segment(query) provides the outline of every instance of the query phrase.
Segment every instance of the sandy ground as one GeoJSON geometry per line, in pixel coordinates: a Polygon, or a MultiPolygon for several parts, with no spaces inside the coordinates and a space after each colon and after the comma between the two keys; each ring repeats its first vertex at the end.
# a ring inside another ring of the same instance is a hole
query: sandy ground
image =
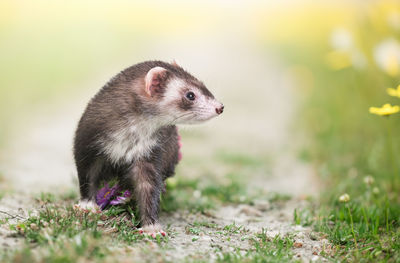
{"type": "MultiPolygon", "coordinates": [[[[291,233],[302,246],[294,249],[296,257],[306,261],[323,259],[318,255],[325,240],[314,240],[311,229],[293,225],[293,210],[304,206],[304,196],[318,194],[318,183],[310,166],[297,160],[294,146],[299,135],[293,128],[292,122],[296,111],[296,95],[294,82],[273,56],[255,52],[256,47],[228,38],[223,41],[210,39],[167,44],[162,50],[149,48],[149,56],[143,58],[158,58],[169,61],[174,58],[183,66],[204,81],[218,99],[225,104],[225,112],[221,117],[198,127],[192,127],[188,129],[204,134],[207,141],[183,140],[183,156],[210,156],[213,151],[220,149],[226,149],[245,154],[266,154],[272,156],[271,171],[267,174],[255,176],[249,182],[248,188],[256,186],[268,191],[292,194],[292,200],[272,209],[269,204],[229,206],[225,206],[213,212],[210,218],[220,225],[227,225],[235,222],[246,227],[250,233],[259,233],[264,228],[270,236],[291,233]]],[[[89,84],[91,88],[78,96],[64,99],[62,103],[41,108],[27,116],[5,150],[2,151],[0,166],[9,193],[0,202],[0,210],[13,215],[25,215],[30,208],[31,202],[27,196],[44,191],[57,192],[67,190],[76,185],[76,174],[72,158],[72,136],[78,119],[87,101],[102,84],[101,80],[89,84]]],[[[172,260],[188,257],[200,257],[210,251],[210,260],[216,258],[212,252],[216,246],[227,251],[238,245],[243,246],[239,236],[228,242],[220,238],[212,231],[201,235],[196,242],[192,242],[193,236],[185,232],[185,228],[194,220],[205,215],[191,215],[181,211],[172,216],[162,215],[162,223],[169,226],[174,233],[169,242],[170,249],[165,252],[166,257],[172,260]]],[[[17,240],[8,238],[9,231],[2,229],[0,233],[0,245],[12,247],[17,240]]],[[[3,213],[0,218],[8,216],[3,213]]]]}

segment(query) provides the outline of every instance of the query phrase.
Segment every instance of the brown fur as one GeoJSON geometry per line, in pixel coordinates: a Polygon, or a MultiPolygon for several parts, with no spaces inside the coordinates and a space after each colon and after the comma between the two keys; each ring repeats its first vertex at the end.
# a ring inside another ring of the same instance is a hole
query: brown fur
{"type": "MultiPolygon", "coordinates": [[[[155,105],[163,97],[165,79],[156,79],[156,96],[149,96],[145,90],[145,77],[148,71],[155,67],[164,67],[168,72],[166,78],[173,76],[183,80],[191,85],[195,85],[204,94],[213,98],[212,94],[205,88],[204,84],[178,66],[159,61],[149,61],[132,66],[124,70],[111,80],[92,98],[79,122],[74,141],[74,155],[78,173],[81,197],[84,200],[94,200],[97,192],[104,182],[116,178],[125,189],[131,189],[140,212],[142,225],[156,224],[158,220],[158,213],[161,193],[165,190],[164,180],[173,175],[175,167],[178,162],[178,135],[175,125],[167,125],[159,128],[150,136],[159,142],[152,149],[148,156],[130,161],[122,159],[117,161],[113,160],[103,151],[103,147],[113,140],[112,135],[117,132],[129,129],[136,120],[151,122],[163,113],[155,105]]],[[[133,131],[130,140],[135,146],[143,135],[133,131]]],[[[185,110],[189,110],[190,106],[182,105],[185,110]]]]}

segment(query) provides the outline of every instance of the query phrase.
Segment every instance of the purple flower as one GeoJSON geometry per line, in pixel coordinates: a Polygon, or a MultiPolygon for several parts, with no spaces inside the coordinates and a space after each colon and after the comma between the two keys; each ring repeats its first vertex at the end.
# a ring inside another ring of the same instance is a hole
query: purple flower
{"type": "Polygon", "coordinates": [[[117,185],[114,185],[114,186],[110,188],[107,182],[104,187],[99,190],[96,196],[96,202],[102,210],[109,204],[111,200],[115,195],[115,193],[117,189],[117,185]]]}
{"type": "Polygon", "coordinates": [[[116,205],[126,203],[127,201],[131,196],[131,194],[129,190],[126,190],[123,194],[122,196],[118,196],[113,200],[109,203],[112,205],[116,205]]]}
{"type": "Polygon", "coordinates": [[[119,186],[120,185],[116,184],[110,188],[107,182],[105,186],[98,191],[96,197],[96,202],[99,207],[103,210],[109,205],[116,205],[125,203],[131,196],[131,192],[127,190],[124,192],[121,191],[119,186]]]}

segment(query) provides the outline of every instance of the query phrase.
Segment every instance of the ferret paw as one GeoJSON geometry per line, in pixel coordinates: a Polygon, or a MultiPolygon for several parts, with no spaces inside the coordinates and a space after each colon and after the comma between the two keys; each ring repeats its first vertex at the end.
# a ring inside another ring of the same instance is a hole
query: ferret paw
{"type": "Polygon", "coordinates": [[[74,205],[74,209],[87,213],[90,212],[97,213],[101,212],[101,211],[98,205],[92,201],[88,200],[80,200],[79,203],[74,205]]]}
{"type": "Polygon", "coordinates": [[[139,233],[143,235],[149,236],[153,238],[156,238],[157,235],[166,236],[167,236],[167,233],[160,228],[162,227],[158,224],[153,224],[151,225],[147,225],[139,229],[139,233]]]}

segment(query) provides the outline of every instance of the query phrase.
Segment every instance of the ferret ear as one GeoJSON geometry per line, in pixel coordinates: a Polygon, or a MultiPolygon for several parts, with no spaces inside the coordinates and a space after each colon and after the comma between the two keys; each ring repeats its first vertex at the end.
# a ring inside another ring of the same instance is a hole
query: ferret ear
{"type": "Polygon", "coordinates": [[[146,93],[150,96],[152,96],[157,93],[162,93],[164,86],[165,83],[168,77],[168,72],[165,68],[159,67],[155,67],[148,71],[148,72],[145,78],[145,89],[146,93]]]}
{"type": "Polygon", "coordinates": [[[180,67],[181,69],[181,67],[174,58],[171,63],[173,66],[180,67]]]}

